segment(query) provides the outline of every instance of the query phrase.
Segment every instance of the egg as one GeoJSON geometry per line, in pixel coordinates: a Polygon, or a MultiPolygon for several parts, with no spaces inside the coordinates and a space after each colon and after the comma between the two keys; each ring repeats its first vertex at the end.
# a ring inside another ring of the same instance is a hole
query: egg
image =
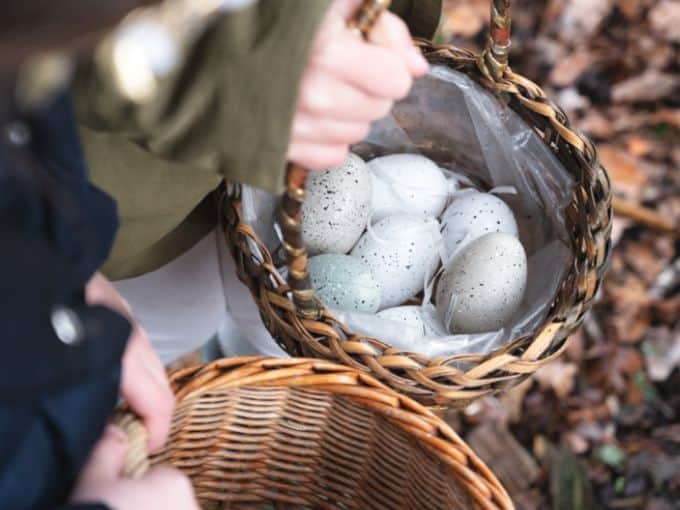
{"type": "Polygon", "coordinates": [[[372,219],[374,223],[394,214],[405,213],[422,217],[438,217],[445,207],[451,186],[442,170],[433,162],[424,156],[415,154],[394,154],[375,158],[368,163],[373,186],[372,201],[373,214],[372,219]]]}
{"type": "Polygon", "coordinates": [[[346,311],[351,311],[369,313],[375,313],[378,309],[381,299],[380,285],[369,267],[359,259],[347,255],[335,254],[324,254],[310,258],[308,266],[312,286],[317,294],[328,307],[346,311]]]}
{"type": "Polygon", "coordinates": [[[463,192],[453,199],[442,215],[442,234],[444,250],[447,260],[459,250],[463,248],[471,242],[486,234],[498,232],[518,237],[518,226],[512,211],[503,200],[492,194],[470,190],[463,192]]]}
{"type": "Polygon", "coordinates": [[[350,254],[366,263],[372,270],[378,281],[382,292],[380,309],[397,306],[424,289],[426,275],[432,275],[439,261],[439,245],[441,237],[438,221],[434,218],[425,219],[402,214],[383,219],[365,233],[350,254]]]}
{"type": "Polygon", "coordinates": [[[354,154],[350,153],[347,159],[341,166],[323,171],[311,173],[308,179],[306,195],[302,210],[302,227],[303,241],[310,254],[329,253],[347,253],[357,242],[365,228],[370,214],[372,189],[370,174],[364,161],[354,154]]]}
{"type": "Polygon", "coordinates": [[[400,306],[386,309],[377,313],[377,317],[384,319],[402,323],[419,331],[422,331],[422,337],[434,337],[447,336],[448,333],[437,313],[435,309],[419,306],[400,306]]]}
{"type": "Polygon", "coordinates": [[[505,233],[489,233],[473,241],[458,253],[441,275],[437,287],[436,298],[437,308],[444,319],[444,323],[451,333],[477,333],[497,330],[505,326],[517,310],[522,300],[527,282],[527,258],[523,246],[515,236],[505,233]]]}

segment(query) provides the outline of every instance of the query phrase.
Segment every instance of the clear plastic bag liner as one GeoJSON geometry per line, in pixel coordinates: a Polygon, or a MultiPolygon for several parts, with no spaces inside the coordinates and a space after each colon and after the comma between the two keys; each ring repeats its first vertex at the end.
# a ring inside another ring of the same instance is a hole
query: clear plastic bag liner
{"type": "Polygon", "coordinates": [[[564,218],[574,184],[572,177],[530,126],[498,99],[465,75],[444,66],[433,66],[427,76],[417,80],[409,96],[394,107],[390,115],[375,123],[366,140],[353,147],[353,151],[366,160],[393,153],[415,153],[424,155],[444,169],[468,178],[479,190],[497,192],[513,211],[517,220],[520,238],[528,256],[528,282],[522,304],[511,321],[502,330],[478,334],[453,335],[435,338],[423,338],[417,328],[406,328],[403,322],[390,321],[370,315],[336,311],[337,317],[354,330],[380,339],[398,349],[413,351],[432,357],[475,352],[486,353],[517,337],[534,331],[545,317],[561,283],[572,258],[569,237],[564,218]]]}
{"type": "MultiPolygon", "coordinates": [[[[262,242],[272,254],[276,252],[281,245],[280,237],[281,233],[276,224],[276,212],[279,201],[278,197],[266,191],[248,186],[242,185],[241,201],[243,220],[253,228],[262,242]]],[[[262,258],[259,248],[254,242],[249,239],[248,241],[251,252],[257,257],[262,258]]]]}
{"type": "MultiPolygon", "coordinates": [[[[449,182],[448,194],[467,193],[458,187],[472,185],[482,191],[497,193],[512,209],[518,223],[520,239],[528,255],[528,281],[522,304],[511,321],[501,330],[475,334],[460,334],[431,338],[423,337],[422,328],[362,313],[331,310],[339,320],[358,333],[377,338],[397,349],[416,352],[431,357],[490,352],[510,340],[534,331],[544,319],[572,260],[569,237],[564,218],[574,184],[573,179],[551,151],[531,128],[501,101],[465,75],[444,66],[433,66],[426,76],[417,80],[409,96],[395,105],[390,115],[375,123],[366,139],[351,149],[368,162],[375,157],[399,153],[413,153],[425,155],[442,168],[449,182]]],[[[274,227],[277,198],[265,192],[244,186],[242,203],[244,216],[273,254],[282,242],[274,227]]],[[[434,307],[428,302],[434,282],[428,282],[422,312],[433,315],[434,307]]]]}

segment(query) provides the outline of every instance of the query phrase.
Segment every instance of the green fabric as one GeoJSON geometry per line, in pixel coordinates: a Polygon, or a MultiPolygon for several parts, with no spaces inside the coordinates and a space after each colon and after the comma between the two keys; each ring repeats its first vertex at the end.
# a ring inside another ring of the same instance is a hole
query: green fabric
{"type": "MultiPolygon", "coordinates": [[[[316,29],[331,0],[261,0],[254,7],[223,17],[202,36],[188,56],[187,65],[162,83],[158,94],[150,104],[134,108],[118,100],[96,73],[84,68],[79,74],[74,87],[74,98],[84,147],[94,182],[117,199],[122,224],[111,254],[102,271],[113,280],[132,277],[161,267],[191,247],[216,225],[218,214],[214,191],[224,177],[278,193],[283,191],[285,160],[299,82],[316,29]]],[[[437,28],[442,0],[394,0],[393,10],[407,20],[414,35],[431,37],[437,28]]]]}
{"type": "Polygon", "coordinates": [[[152,103],[135,109],[116,100],[94,73],[83,70],[74,87],[76,110],[81,126],[81,134],[93,181],[117,199],[122,225],[111,254],[103,270],[112,279],[132,277],[164,265],[197,241],[216,224],[217,210],[200,209],[203,213],[194,212],[193,237],[187,225],[179,226],[201,201],[218,186],[224,177],[279,193],[282,189],[286,155],[298,86],[311,40],[329,2],[318,0],[269,0],[243,11],[224,17],[197,42],[184,67],[177,75],[169,77],[152,103]],[[177,238],[177,245],[167,239],[177,238]]]}
{"type": "Polygon", "coordinates": [[[442,0],[392,0],[391,6],[391,10],[397,14],[406,21],[413,36],[428,39],[432,38],[437,30],[441,18],[442,6],[442,0]]]}

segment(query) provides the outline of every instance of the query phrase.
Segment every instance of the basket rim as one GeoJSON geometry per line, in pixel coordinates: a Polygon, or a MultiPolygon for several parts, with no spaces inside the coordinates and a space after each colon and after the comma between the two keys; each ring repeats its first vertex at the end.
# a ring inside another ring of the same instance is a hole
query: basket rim
{"type": "MultiPolygon", "coordinates": [[[[447,423],[432,411],[405,395],[396,392],[375,378],[353,368],[324,360],[303,358],[274,358],[248,356],[233,358],[226,358],[177,370],[170,373],[170,383],[179,406],[208,393],[243,388],[303,388],[327,392],[344,397],[378,414],[410,436],[436,458],[446,464],[462,486],[468,490],[471,498],[482,508],[489,510],[511,510],[515,508],[507,492],[490,469],[447,423]]],[[[127,432],[134,449],[128,455],[127,472],[139,476],[148,469],[146,451],[139,451],[146,443],[140,440],[140,434],[146,437],[144,426],[124,407],[116,422],[127,432]]]]}
{"type": "Polygon", "coordinates": [[[411,396],[428,405],[452,405],[461,407],[478,398],[518,384],[538,369],[561,355],[567,348],[569,335],[578,327],[592,304],[606,269],[611,249],[611,188],[607,173],[598,160],[596,149],[588,138],[571,128],[566,114],[549,100],[538,85],[507,68],[498,80],[487,69],[483,56],[451,45],[438,45],[423,39],[415,39],[416,44],[431,63],[446,65],[469,76],[488,91],[506,99],[509,105],[539,136],[575,179],[575,190],[565,215],[570,226],[573,260],[544,323],[532,333],[516,339],[490,353],[463,354],[431,359],[417,353],[393,348],[380,340],[355,333],[334,318],[326,307],[319,319],[306,318],[299,313],[291,297],[291,290],[278,273],[271,256],[253,229],[243,221],[240,206],[240,185],[228,182],[224,208],[224,230],[236,262],[239,278],[250,290],[267,327],[287,353],[333,360],[374,375],[394,388],[411,396]],[[251,242],[258,247],[261,259],[253,253],[251,242]],[[467,366],[459,369],[460,361],[467,366]]]}

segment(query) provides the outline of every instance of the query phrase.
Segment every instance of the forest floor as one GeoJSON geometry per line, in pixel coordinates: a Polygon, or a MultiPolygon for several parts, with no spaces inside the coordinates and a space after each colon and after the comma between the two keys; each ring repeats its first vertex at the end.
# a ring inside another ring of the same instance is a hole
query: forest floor
{"type": "MultiPolygon", "coordinates": [[[[680,510],[680,244],[678,233],[680,214],[680,0],[518,0],[514,2],[512,69],[540,84],[549,96],[567,112],[573,126],[594,139],[601,161],[608,170],[618,202],[614,223],[612,263],[597,303],[579,332],[572,338],[567,355],[537,372],[536,376],[503,395],[483,400],[448,418],[499,477],[520,510],[576,510],[607,509],[680,510]]],[[[446,13],[439,40],[478,50],[485,42],[490,0],[445,0],[446,13]]]]}

